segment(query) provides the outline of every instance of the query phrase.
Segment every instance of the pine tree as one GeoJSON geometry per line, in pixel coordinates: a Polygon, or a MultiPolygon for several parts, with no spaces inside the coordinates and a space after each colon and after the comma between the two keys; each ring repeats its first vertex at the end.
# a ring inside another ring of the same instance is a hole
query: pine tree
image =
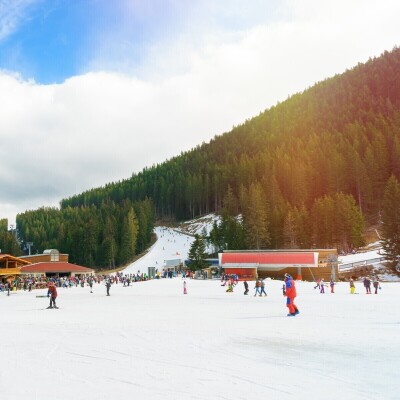
{"type": "Polygon", "coordinates": [[[134,210],[131,207],[123,220],[121,238],[120,255],[120,259],[123,264],[131,260],[135,254],[138,230],[138,224],[134,210]]]}
{"type": "Polygon", "coordinates": [[[190,248],[188,257],[190,261],[189,267],[191,271],[195,271],[200,270],[207,267],[209,265],[206,261],[207,256],[205,239],[201,236],[196,234],[195,239],[190,248]]]}
{"type": "Polygon", "coordinates": [[[388,260],[392,262],[397,262],[400,255],[400,185],[395,176],[391,176],[388,181],[385,188],[384,194],[382,216],[382,245],[388,260]]]}
{"type": "Polygon", "coordinates": [[[267,215],[266,202],[263,193],[259,184],[255,183],[250,186],[250,189],[248,194],[242,192],[240,197],[244,200],[243,214],[243,218],[246,234],[246,242],[250,248],[257,249],[266,248],[270,242],[269,225],[267,215]]]}

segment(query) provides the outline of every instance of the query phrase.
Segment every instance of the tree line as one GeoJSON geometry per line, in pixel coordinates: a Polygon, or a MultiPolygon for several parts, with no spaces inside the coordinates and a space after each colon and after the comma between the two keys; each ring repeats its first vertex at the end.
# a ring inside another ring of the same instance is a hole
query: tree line
{"type": "Polygon", "coordinates": [[[35,251],[42,253],[44,249],[55,248],[62,253],[69,254],[69,262],[97,268],[114,267],[126,264],[137,254],[146,249],[151,241],[154,224],[154,207],[150,199],[146,199],[135,203],[125,198],[120,204],[112,201],[104,201],[98,206],[93,205],[74,207],[66,207],[61,209],[44,207],[33,211],[27,211],[17,216],[18,233],[24,242],[33,242],[35,251]]]}

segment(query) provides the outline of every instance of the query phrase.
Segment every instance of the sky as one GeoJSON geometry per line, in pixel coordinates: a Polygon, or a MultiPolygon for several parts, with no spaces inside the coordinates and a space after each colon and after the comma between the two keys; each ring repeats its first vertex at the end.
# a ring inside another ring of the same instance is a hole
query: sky
{"type": "Polygon", "coordinates": [[[10,224],[15,224],[15,214],[45,206],[58,206],[60,200],[89,189],[127,178],[145,168],[164,161],[228,131],[253,116],[320,81],[352,67],[399,45],[400,29],[397,18],[400,13],[400,3],[394,0],[340,0],[333,2],[313,0],[208,0],[200,1],[156,0],[143,2],[139,0],[80,0],[0,0],[0,218],[8,218],[10,224]]]}

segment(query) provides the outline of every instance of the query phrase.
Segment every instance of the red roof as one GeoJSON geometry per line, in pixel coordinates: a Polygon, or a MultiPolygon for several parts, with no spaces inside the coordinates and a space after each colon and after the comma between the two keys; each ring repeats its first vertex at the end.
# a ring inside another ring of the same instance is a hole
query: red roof
{"type": "Polygon", "coordinates": [[[22,273],[89,273],[93,272],[93,269],[88,268],[66,262],[39,262],[22,267],[21,270],[22,273]]]}
{"type": "Polygon", "coordinates": [[[317,262],[317,258],[314,252],[298,252],[300,253],[292,252],[257,252],[241,253],[237,252],[233,253],[224,253],[221,254],[221,266],[239,266],[243,265],[254,266],[315,266],[317,262]]]}

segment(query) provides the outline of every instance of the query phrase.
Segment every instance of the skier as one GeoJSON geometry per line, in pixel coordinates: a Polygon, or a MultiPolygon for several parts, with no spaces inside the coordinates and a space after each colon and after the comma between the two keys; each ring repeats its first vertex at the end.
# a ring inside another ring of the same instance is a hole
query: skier
{"type": "Polygon", "coordinates": [[[320,293],[323,294],[326,292],[324,290],[325,286],[324,281],[321,277],[320,282],[320,293]]]}
{"type": "Polygon", "coordinates": [[[364,286],[366,290],[366,294],[371,294],[371,282],[369,276],[365,277],[363,282],[364,284],[364,286]]]}
{"type": "Polygon", "coordinates": [[[93,279],[91,278],[89,278],[88,282],[90,289],[90,293],[93,293],[93,279]]]}
{"type": "Polygon", "coordinates": [[[50,303],[49,307],[46,308],[50,309],[54,308],[58,309],[57,305],[56,307],[57,290],[53,282],[51,280],[49,283],[48,292],[47,296],[50,297],[50,303]]]}
{"type": "Polygon", "coordinates": [[[258,293],[260,297],[262,296],[261,293],[261,284],[260,280],[257,279],[256,283],[255,284],[255,292],[254,297],[256,297],[258,293]]]}
{"type": "Polygon", "coordinates": [[[335,283],[333,279],[331,279],[330,282],[331,293],[334,293],[334,287],[335,283]]]}
{"type": "Polygon", "coordinates": [[[242,283],[244,283],[245,290],[244,295],[247,295],[249,291],[249,287],[247,282],[246,280],[242,283]]]}
{"type": "Polygon", "coordinates": [[[264,280],[261,280],[261,285],[260,296],[262,296],[263,292],[266,297],[267,295],[267,294],[265,290],[265,284],[264,280]]]}
{"type": "Polygon", "coordinates": [[[187,294],[187,287],[186,280],[184,280],[183,285],[183,294],[187,294]]]}
{"type": "Polygon", "coordinates": [[[349,282],[350,284],[350,292],[351,294],[355,294],[355,287],[354,280],[351,278],[349,282]]]}
{"type": "Polygon", "coordinates": [[[297,294],[296,292],[295,283],[290,274],[286,273],[284,278],[285,286],[284,294],[287,298],[287,306],[289,310],[289,314],[286,315],[289,316],[295,316],[300,313],[297,307],[294,303],[294,300],[297,294]]]}
{"type": "Polygon", "coordinates": [[[313,288],[316,289],[316,288],[320,289],[320,279],[317,279],[316,284],[317,285],[313,288]]]}
{"type": "Polygon", "coordinates": [[[373,283],[374,289],[375,287],[375,292],[373,293],[378,294],[378,288],[381,289],[381,287],[380,287],[378,278],[375,276],[373,283]]]}
{"type": "Polygon", "coordinates": [[[105,285],[106,285],[107,295],[108,296],[110,296],[109,292],[111,285],[110,279],[107,279],[105,285]]]}

